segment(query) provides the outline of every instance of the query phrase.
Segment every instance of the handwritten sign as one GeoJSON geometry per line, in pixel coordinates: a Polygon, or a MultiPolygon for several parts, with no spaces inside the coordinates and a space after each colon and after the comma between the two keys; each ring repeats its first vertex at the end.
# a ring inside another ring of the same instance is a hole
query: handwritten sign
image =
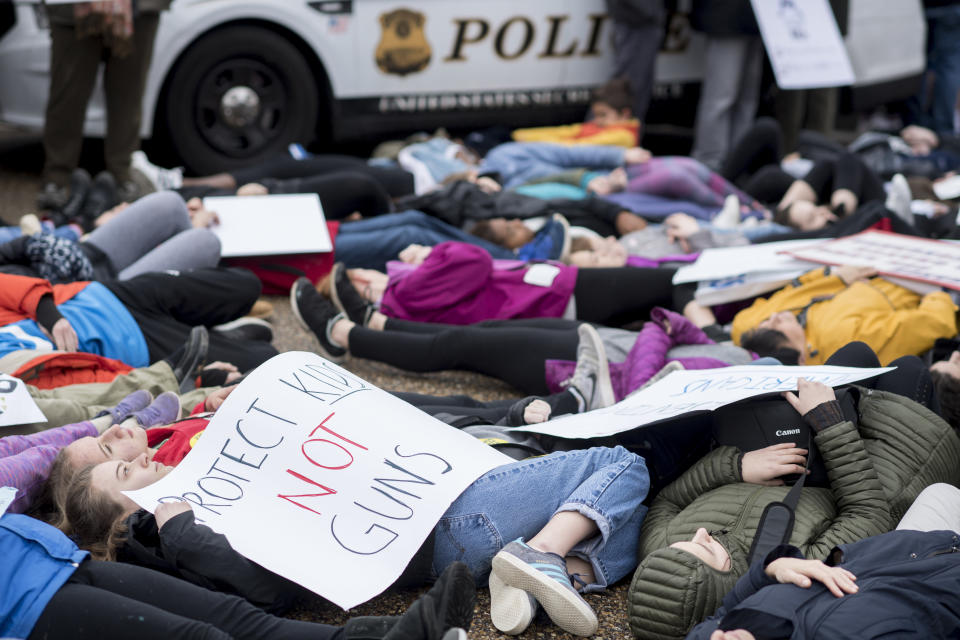
{"type": "Polygon", "coordinates": [[[861,368],[826,366],[760,366],[745,365],[718,369],[675,371],[656,383],[610,407],[581,414],[562,417],[540,424],[515,429],[573,439],[604,437],[685,414],[712,410],[750,397],[797,389],[797,378],[820,382],[832,387],[847,384],[893,370],[893,368],[861,368]]]}
{"type": "Polygon", "coordinates": [[[222,257],[232,257],[324,252],[329,252],[333,249],[319,197],[315,194],[285,194],[281,195],[210,197],[204,199],[204,207],[217,213],[220,223],[210,228],[220,239],[222,257]]]}
{"type": "Polygon", "coordinates": [[[4,514],[16,497],[18,490],[14,487],[3,486],[5,487],[0,487],[0,517],[4,514]]]}
{"type": "Polygon", "coordinates": [[[735,278],[746,274],[767,273],[780,273],[788,271],[804,271],[814,267],[810,263],[788,255],[790,251],[823,242],[821,240],[796,240],[747,246],[708,249],[703,251],[695,263],[678,269],[673,279],[673,285],[694,282],[714,281],[726,278],[735,278]]]}
{"type": "Polygon", "coordinates": [[[871,230],[854,235],[800,248],[789,248],[785,251],[792,257],[817,263],[835,265],[857,265],[874,267],[880,274],[898,277],[960,291],[960,244],[897,234],[890,232],[871,230]]]}
{"type": "Polygon", "coordinates": [[[783,89],[804,89],[850,85],[854,83],[855,76],[834,16],[826,0],[751,0],[766,50],[776,77],[777,85],[783,89]]]}
{"type": "Polygon", "coordinates": [[[786,285],[807,271],[808,267],[797,270],[751,273],[721,279],[700,282],[695,293],[695,300],[702,305],[711,306],[739,300],[749,299],[780,288],[786,285]]]}
{"type": "Polygon", "coordinates": [[[163,480],[128,495],[145,509],[152,510],[160,503],[182,499],[190,503],[197,518],[225,536],[238,553],[348,609],[377,595],[396,580],[452,501],[482,473],[512,460],[476,439],[437,420],[316,355],[289,351],[260,366],[229,396],[187,457],[163,480]]]}
{"type": "Polygon", "coordinates": [[[24,383],[18,379],[8,375],[0,374],[0,427],[7,426],[29,424],[48,421],[29,394],[24,383]]]}

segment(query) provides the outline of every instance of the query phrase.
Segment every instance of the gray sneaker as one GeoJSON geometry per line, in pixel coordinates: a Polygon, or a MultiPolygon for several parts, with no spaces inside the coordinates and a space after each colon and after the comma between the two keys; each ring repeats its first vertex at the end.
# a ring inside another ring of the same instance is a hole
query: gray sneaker
{"type": "Polygon", "coordinates": [[[596,329],[591,324],[581,323],[578,329],[579,340],[576,367],[569,383],[569,388],[579,394],[583,401],[585,412],[610,406],[616,402],[609,371],[609,367],[602,341],[596,329]]]}
{"type": "Polygon", "coordinates": [[[492,572],[505,584],[531,594],[543,608],[553,622],[567,632],[582,636],[591,636],[597,631],[598,623],[596,615],[590,606],[571,584],[564,559],[556,554],[536,550],[525,544],[521,538],[509,543],[495,555],[492,561],[492,572]]]}

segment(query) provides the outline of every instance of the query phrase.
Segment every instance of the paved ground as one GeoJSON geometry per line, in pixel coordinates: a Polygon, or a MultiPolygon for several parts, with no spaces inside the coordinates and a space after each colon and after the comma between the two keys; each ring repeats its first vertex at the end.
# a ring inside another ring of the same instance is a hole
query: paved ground
{"type": "MultiPolygon", "coordinates": [[[[368,381],[385,389],[411,391],[435,395],[468,394],[482,400],[489,400],[520,396],[519,392],[496,380],[481,375],[464,372],[443,372],[428,374],[412,374],[381,364],[365,360],[348,358],[344,366],[368,381]]],[[[33,199],[39,186],[40,152],[34,137],[0,129],[0,218],[7,224],[16,224],[20,216],[35,209],[33,199]]],[[[302,608],[292,613],[292,617],[335,624],[341,623],[351,615],[398,615],[419,595],[420,591],[403,591],[384,595],[346,614],[334,606],[302,608]]],[[[630,638],[626,617],[626,583],[613,587],[608,594],[588,596],[588,600],[597,612],[601,623],[596,639],[630,638]]],[[[270,297],[274,305],[275,346],[281,351],[298,350],[314,351],[316,347],[316,339],[302,331],[291,313],[286,297],[270,297]]],[[[507,638],[495,630],[489,621],[489,594],[484,588],[478,595],[478,606],[471,638],[507,638]]],[[[525,634],[523,638],[563,638],[569,635],[559,631],[542,615],[525,634]]]]}

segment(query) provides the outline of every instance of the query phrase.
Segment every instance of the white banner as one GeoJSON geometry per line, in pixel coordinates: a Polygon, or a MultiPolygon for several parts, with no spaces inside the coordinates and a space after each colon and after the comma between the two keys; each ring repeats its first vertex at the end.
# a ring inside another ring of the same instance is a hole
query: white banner
{"type": "Polygon", "coordinates": [[[712,306],[734,301],[752,298],[783,287],[808,270],[804,269],[772,272],[763,272],[744,274],[729,278],[700,282],[695,293],[695,301],[706,306],[712,306]]]}
{"type": "Polygon", "coordinates": [[[315,194],[286,194],[255,196],[237,196],[209,197],[204,199],[204,207],[217,213],[220,222],[210,229],[220,238],[222,257],[233,257],[328,252],[333,249],[319,197],[315,194]]]}
{"type": "Polygon", "coordinates": [[[695,263],[679,268],[673,279],[673,284],[708,281],[712,281],[755,273],[776,273],[794,270],[809,270],[814,266],[784,253],[790,251],[822,242],[822,240],[794,240],[772,243],[766,243],[748,246],[706,249],[701,254],[695,263]]]}
{"type": "Polygon", "coordinates": [[[898,277],[960,291],[960,244],[881,231],[871,230],[854,235],[800,248],[790,248],[786,251],[793,257],[812,262],[833,265],[857,265],[874,267],[881,275],[898,277]]]}
{"type": "Polygon", "coordinates": [[[24,383],[17,378],[0,373],[0,427],[7,426],[29,424],[48,421],[29,394],[24,383]]]}
{"type": "Polygon", "coordinates": [[[516,430],[575,439],[604,437],[684,414],[711,410],[751,397],[797,389],[797,378],[820,382],[832,387],[847,384],[893,370],[889,367],[872,369],[828,366],[760,366],[745,365],[716,369],[675,371],[656,383],[610,407],[580,414],[561,417],[541,424],[518,428],[516,430]]]}
{"type": "Polygon", "coordinates": [[[852,67],[835,19],[827,0],[751,0],[766,50],[776,77],[777,85],[782,89],[806,89],[852,85],[855,79],[852,67]]]}
{"type": "Polygon", "coordinates": [[[188,456],[163,480],[127,495],[151,512],[159,503],[182,499],[190,502],[197,518],[226,537],[240,554],[347,609],[369,600],[391,585],[398,577],[453,500],[480,475],[512,460],[474,438],[445,424],[314,354],[288,351],[260,366],[228,397],[188,456]]]}

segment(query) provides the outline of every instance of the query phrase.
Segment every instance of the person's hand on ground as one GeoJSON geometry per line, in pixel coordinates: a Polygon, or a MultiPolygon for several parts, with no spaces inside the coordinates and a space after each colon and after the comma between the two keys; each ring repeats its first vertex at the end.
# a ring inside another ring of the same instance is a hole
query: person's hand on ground
{"type": "Polygon", "coordinates": [[[227,373],[225,384],[228,384],[241,377],[242,375],[238,368],[234,364],[221,361],[214,361],[203,367],[202,370],[209,370],[218,369],[226,371],[227,373]]]}
{"type": "Polygon", "coordinates": [[[525,407],[523,416],[525,424],[537,424],[545,422],[550,418],[551,408],[548,403],[540,399],[536,399],[525,407]]]}
{"type": "Polygon", "coordinates": [[[710,637],[710,640],[756,640],[755,636],[747,630],[740,629],[724,631],[718,629],[713,632],[710,637]]]}
{"type": "Polygon", "coordinates": [[[222,404],[238,385],[232,385],[223,387],[207,395],[204,402],[204,409],[207,411],[213,412],[217,411],[222,404]]]}
{"type": "Polygon", "coordinates": [[[163,503],[157,506],[154,512],[155,519],[158,529],[162,528],[166,522],[179,515],[193,510],[191,505],[184,501],[171,502],[163,503]]]}
{"type": "Polygon", "coordinates": [[[803,378],[797,378],[798,393],[784,392],[783,396],[794,408],[802,416],[821,404],[836,400],[834,389],[820,382],[809,381],[803,378]]]}
{"type": "Polygon", "coordinates": [[[624,150],[624,164],[638,164],[646,162],[651,159],[652,155],[649,150],[639,147],[635,147],[624,150]]]}
{"type": "Polygon", "coordinates": [[[818,560],[813,560],[786,557],[776,559],[766,567],[765,572],[768,576],[775,579],[782,584],[792,584],[805,588],[810,587],[813,579],[823,583],[833,595],[839,597],[857,592],[856,577],[853,573],[840,567],[831,567],[818,560]]]}
{"type": "Polygon", "coordinates": [[[66,318],[61,317],[53,326],[51,332],[42,327],[41,329],[54,343],[57,350],[71,352],[77,351],[78,347],[78,338],[76,333],[72,326],[66,318]]]}
{"type": "Polygon", "coordinates": [[[647,222],[645,219],[629,211],[622,211],[616,216],[615,225],[618,234],[623,235],[646,228],[647,222]]]}
{"type": "Polygon", "coordinates": [[[481,176],[476,179],[476,186],[483,192],[489,194],[499,193],[502,189],[502,186],[494,179],[488,176],[481,176]]]}
{"type": "Polygon", "coordinates": [[[191,225],[195,228],[202,229],[211,227],[214,225],[219,223],[219,219],[216,213],[205,208],[201,208],[191,211],[190,210],[191,225]]]}
{"type": "Polygon", "coordinates": [[[857,281],[865,280],[878,274],[875,268],[867,266],[843,265],[832,270],[832,274],[837,276],[848,286],[857,281]]]}
{"type": "Polygon", "coordinates": [[[807,450],[799,448],[793,443],[780,443],[757,450],[744,453],[741,464],[743,481],[749,483],[770,486],[777,486],[785,484],[780,476],[804,472],[807,450]]]}
{"type": "Polygon", "coordinates": [[[681,249],[684,253],[689,253],[691,249],[688,239],[700,230],[700,222],[694,217],[684,213],[676,213],[670,215],[664,220],[663,224],[668,240],[679,245],[681,249]]]}
{"type": "Polygon", "coordinates": [[[412,244],[401,251],[398,256],[401,261],[408,264],[417,265],[422,264],[430,254],[433,248],[417,244],[412,244]]]}
{"type": "Polygon", "coordinates": [[[241,186],[236,190],[236,195],[241,196],[261,196],[269,194],[269,190],[264,185],[257,183],[249,183],[241,186]]]}

